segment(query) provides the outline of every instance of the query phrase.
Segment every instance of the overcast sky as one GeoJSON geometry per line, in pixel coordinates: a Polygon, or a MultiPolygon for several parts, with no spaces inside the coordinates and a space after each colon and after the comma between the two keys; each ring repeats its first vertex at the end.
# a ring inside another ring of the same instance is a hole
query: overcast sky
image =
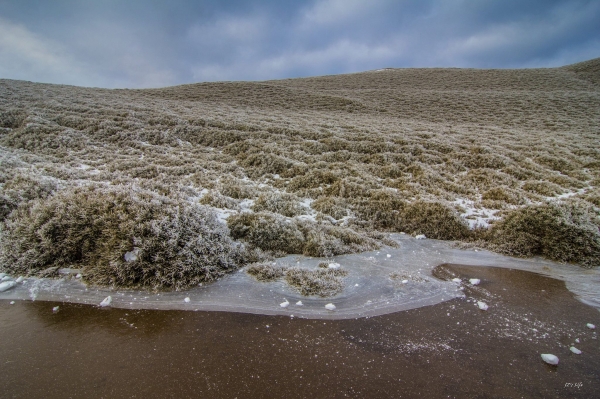
{"type": "Polygon", "coordinates": [[[464,67],[489,68],[553,67],[600,57],[600,0],[340,0],[223,0],[219,1],[179,0],[0,0],[0,78],[101,87],[156,87],[204,81],[237,80],[260,80],[355,72],[386,67],[464,67]]]}

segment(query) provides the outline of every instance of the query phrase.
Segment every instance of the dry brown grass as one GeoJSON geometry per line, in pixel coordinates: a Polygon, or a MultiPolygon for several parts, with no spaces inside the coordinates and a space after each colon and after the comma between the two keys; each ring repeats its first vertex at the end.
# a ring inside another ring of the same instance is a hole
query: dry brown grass
{"type": "Polygon", "coordinates": [[[402,231],[445,239],[472,240],[472,234],[454,210],[456,199],[467,200],[475,206],[501,210],[496,216],[505,217],[517,208],[536,205],[570,192],[581,209],[598,213],[600,177],[600,147],[597,134],[600,129],[600,59],[562,68],[516,70],[398,69],[345,75],[261,82],[204,83],[149,90],[107,90],[0,80],[0,215],[4,224],[14,222],[16,209],[78,187],[116,185],[130,189],[136,187],[177,202],[199,203],[237,213],[229,223],[233,236],[260,248],[282,253],[328,254],[364,250],[382,242],[369,232],[402,231]],[[308,212],[316,220],[306,224],[293,218],[308,212]],[[308,211],[299,205],[306,199],[315,200],[308,211]]]}

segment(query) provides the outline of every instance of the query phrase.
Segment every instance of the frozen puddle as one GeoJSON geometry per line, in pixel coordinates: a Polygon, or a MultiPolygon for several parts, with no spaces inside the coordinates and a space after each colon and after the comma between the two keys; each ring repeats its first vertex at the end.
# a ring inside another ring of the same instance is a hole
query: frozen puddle
{"type": "MultiPolygon", "coordinates": [[[[518,269],[537,273],[565,281],[567,288],[583,302],[600,310],[600,271],[581,268],[577,266],[556,263],[537,258],[531,259],[512,258],[485,251],[460,250],[453,248],[451,242],[426,239],[418,240],[406,235],[396,234],[391,237],[399,242],[399,248],[388,248],[360,254],[337,256],[327,261],[341,265],[349,273],[345,280],[345,288],[342,293],[330,298],[304,297],[283,281],[269,282],[259,282],[246,273],[244,269],[226,276],[219,281],[180,292],[166,292],[156,293],[141,291],[100,289],[93,287],[87,287],[75,278],[58,280],[29,278],[8,291],[0,293],[0,299],[28,299],[72,302],[98,305],[110,295],[112,299],[110,306],[124,308],[204,310],[238,312],[271,315],[284,315],[306,318],[341,319],[374,316],[436,304],[464,295],[456,282],[439,280],[431,276],[431,270],[442,263],[451,263],[478,266],[492,266],[518,269]],[[325,307],[330,303],[336,306],[333,311],[325,307]]],[[[279,265],[315,268],[324,259],[299,256],[289,256],[276,260],[279,265]]]]}

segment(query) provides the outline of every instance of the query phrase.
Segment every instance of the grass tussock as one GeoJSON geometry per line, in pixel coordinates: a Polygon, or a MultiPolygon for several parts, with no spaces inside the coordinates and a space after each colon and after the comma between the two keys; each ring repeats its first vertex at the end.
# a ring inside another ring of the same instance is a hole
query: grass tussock
{"type": "Polygon", "coordinates": [[[277,266],[272,263],[256,263],[251,265],[246,269],[247,273],[251,275],[259,281],[264,282],[269,282],[278,280],[285,275],[286,268],[282,266],[277,266]]]}
{"type": "Polygon", "coordinates": [[[244,261],[245,254],[242,246],[232,240],[227,229],[217,221],[214,214],[205,207],[175,202],[146,192],[118,189],[81,188],[65,191],[48,198],[31,201],[15,210],[6,221],[0,248],[0,265],[4,270],[17,274],[34,275],[48,268],[71,266],[83,269],[85,279],[94,284],[157,289],[169,288],[177,290],[215,279],[240,266],[244,261]]]}
{"type": "Polygon", "coordinates": [[[347,276],[347,271],[340,269],[326,269],[320,268],[315,270],[311,270],[297,267],[290,267],[285,274],[285,279],[288,284],[298,290],[302,295],[307,296],[316,295],[322,297],[328,297],[333,296],[341,292],[344,288],[343,277],[347,276]]]}
{"type": "Polygon", "coordinates": [[[564,262],[575,262],[587,267],[592,267],[600,265],[600,218],[597,211],[588,205],[577,203],[547,203],[545,204],[528,206],[511,212],[493,226],[487,238],[490,248],[507,255],[527,257],[539,255],[554,260],[564,262]]]}

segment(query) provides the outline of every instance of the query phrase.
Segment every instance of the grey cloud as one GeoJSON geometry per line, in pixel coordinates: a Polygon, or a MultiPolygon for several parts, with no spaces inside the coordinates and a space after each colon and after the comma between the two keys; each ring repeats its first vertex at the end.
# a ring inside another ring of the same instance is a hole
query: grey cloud
{"type": "Polygon", "coordinates": [[[210,80],[258,80],[350,72],[387,67],[424,67],[441,66],[506,68],[511,67],[554,66],[600,56],[600,2],[580,0],[487,1],[467,0],[433,0],[411,1],[377,0],[250,1],[233,0],[221,1],[122,1],[84,2],[72,0],[11,2],[0,0],[0,29],[20,34],[0,38],[0,77],[107,87],[151,87],[210,80]]]}

